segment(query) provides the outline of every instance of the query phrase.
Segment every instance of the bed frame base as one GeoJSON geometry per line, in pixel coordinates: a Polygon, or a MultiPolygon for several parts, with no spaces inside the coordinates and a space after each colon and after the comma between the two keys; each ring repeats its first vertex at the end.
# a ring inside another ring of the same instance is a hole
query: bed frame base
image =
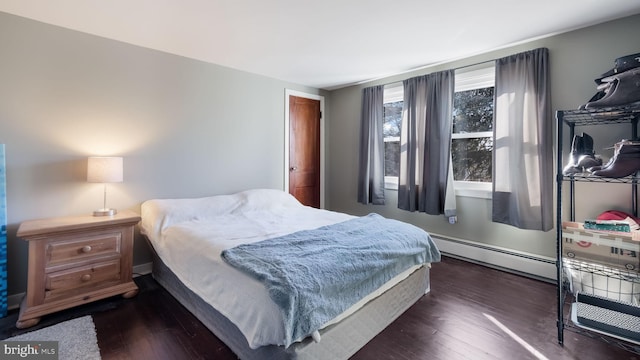
{"type": "Polygon", "coordinates": [[[239,329],[230,321],[180,282],[175,274],[169,270],[154,252],[153,277],[171,294],[221,340],[241,359],[249,360],[282,359],[328,360],[347,359],[355,353],[378,334],[425,294],[430,291],[429,280],[429,268],[424,265],[405,279],[340,322],[319,331],[322,340],[317,343],[309,338],[286,349],[282,346],[264,346],[257,349],[251,349],[239,329]]]}

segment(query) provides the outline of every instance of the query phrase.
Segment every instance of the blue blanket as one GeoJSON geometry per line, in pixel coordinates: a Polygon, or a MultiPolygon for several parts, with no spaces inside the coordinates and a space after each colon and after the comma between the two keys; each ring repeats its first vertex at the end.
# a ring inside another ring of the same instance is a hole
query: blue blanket
{"type": "Polygon", "coordinates": [[[251,244],[247,244],[223,251],[222,256],[229,264],[247,273],[264,283],[272,299],[279,306],[285,322],[285,347],[310,334],[395,276],[414,265],[440,261],[440,253],[430,237],[424,230],[409,224],[385,218],[376,214],[369,215],[336,224],[299,232],[251,244]]]}

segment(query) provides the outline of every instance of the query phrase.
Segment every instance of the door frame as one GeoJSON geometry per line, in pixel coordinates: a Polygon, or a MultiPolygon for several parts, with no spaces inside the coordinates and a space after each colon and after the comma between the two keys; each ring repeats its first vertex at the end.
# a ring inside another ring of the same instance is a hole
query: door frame
{"type": "Polygon", "coordinates": [[[290,129],[289,106],[289,97],[293,96],[311,99],[320,101],[320,109],[321,113],[320,122],[320,208],[325,209],[325,165],[324,161],[325,147],[325,120],[324,97],[320,95],[307,93],[289,89],[285,89],[285,106],[284,127],[285,131],[284,162],[284,191],[289,192],[289,170],[290,166],[289,161],[290,129]]]}

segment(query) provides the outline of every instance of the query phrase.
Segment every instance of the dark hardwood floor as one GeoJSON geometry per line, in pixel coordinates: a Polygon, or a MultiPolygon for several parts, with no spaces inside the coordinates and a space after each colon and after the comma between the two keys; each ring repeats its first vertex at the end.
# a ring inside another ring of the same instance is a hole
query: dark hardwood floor
{"type": "MultiPolygon", "coordinates": [[[[442,360],[469,359],[549,359],[640,360],[640,355],[584,334],[566,330],[564,347],[557,344],[555,286],[550,284],[455,259],[445,257],[441,263],[434,264],[432,272],[432,292],[421,299],[398,319],[351,358],[360,360],[381,359],[413,360],[417,359],[442,360]]],[[[102,359],[237,359],[231,351],[148,275],[135,278],[142,291],[133,299],[112,298],[44,317],[36,329],[75,317],[92,314],[97,331],[102,359]]],[[[16,311],[12,311],[7,318],[0,319],[0,340],[24,332],[15,328],[16,311]]]]}

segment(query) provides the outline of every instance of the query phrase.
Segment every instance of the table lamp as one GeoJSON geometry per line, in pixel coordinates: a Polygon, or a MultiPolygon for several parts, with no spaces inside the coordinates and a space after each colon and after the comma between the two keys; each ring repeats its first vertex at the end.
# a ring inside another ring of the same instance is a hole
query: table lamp
{"type": "Polygon", "coordinates": [[[106,189],[107,183],[123,182],[123,157],[89,157],[87,165],[87,182],[102,183],[104,184],[104,189],[103,208],[94,211],[93,216],[111,216],[117,213],[116,209],[107,208],[106,203],[106,189]]]}

